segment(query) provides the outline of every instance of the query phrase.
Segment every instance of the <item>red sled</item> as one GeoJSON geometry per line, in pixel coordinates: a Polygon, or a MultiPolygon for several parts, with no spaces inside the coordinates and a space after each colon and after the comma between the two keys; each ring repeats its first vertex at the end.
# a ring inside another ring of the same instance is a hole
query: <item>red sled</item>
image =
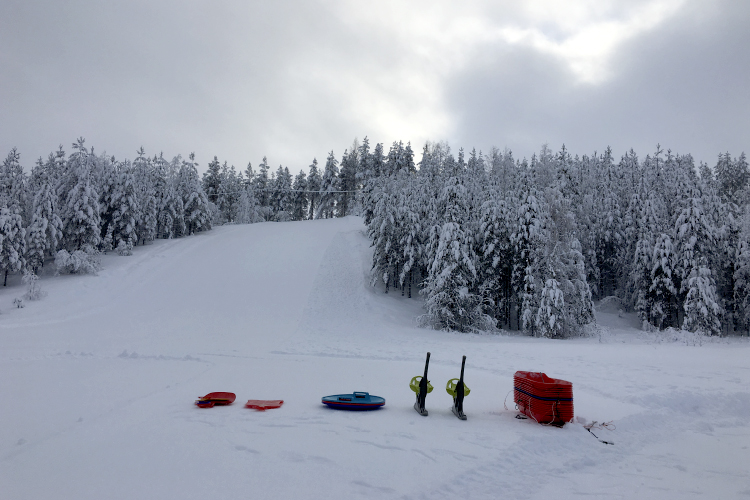
{"type": "Polygon", "coordinates": [[[259,411],[264,411],[268,409],[274,409],[278,408],[282,406],[284,402],[283,400],[248,400],[245,407],[255,409],[259,411]]]}
{"type": "Polygon", "coordinates": [[[514,376],[514,400],[521,413],[541,424],[561,426],[573,420],[574,414],[572,382],[552,378],[541,372],[535,372],[517,371],[514,376]]]}
{"type": "Polygon", "coordinates": [[[232,404],[236,398],[236,394],[229,392],[213,392],[201,397],[195,401],[196,405],[202,408],[210,408],[214,406],[223,406],[232,404]]]}

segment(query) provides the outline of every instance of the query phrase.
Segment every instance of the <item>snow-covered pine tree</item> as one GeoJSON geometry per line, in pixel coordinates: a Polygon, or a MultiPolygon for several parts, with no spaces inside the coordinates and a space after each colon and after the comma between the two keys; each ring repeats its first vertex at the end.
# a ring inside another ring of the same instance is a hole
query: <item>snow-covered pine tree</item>
{"type": "Polygon", "coordinates": [[[293,190],[293,197],[292,220],[299,221],[305,220],[307,218],[308,210],[308,200],[306,191],[308,186],[306,173],[301,170],[297,176],[296,175],[292,186],[293,190]]]}
{"type": "Polygon", "coordinates": [[[357,179],[356,179],[358,163],[359,163],[358,154],[358,145],[355,143],[350,152],[345,151],[341,161],[341,167],[338,179],[338,184],[341,191],[338,201],[339,201],[338,214],[340,218],[353,213],[355,197],[354,192],[356,188],[357,179]]]}
{"type": "MultiPolygon", "coordinates": [[[[309,167],[309,173],[307,183],[309,206],[308,220],[314,219],[318,210],[322,180],[317,164],[317,160],[314,158],[312,163],[309,167]]],[[[369,225],[366,219],[365,224],[369,225]]]]}
{"type": "Polygon", "coordinates": [[[249,224],[265,221],[259,209],[254,187],[252,184],[247,184],[242,190],[240,196],[238,207],[238,221],[243,224],[249,224]]]}
{"type": "Polygon", "coordinates": [[[168,179],[164,186],[164,190],[162,194],[160,208],[158,218],[157,234],[159,238],[168,239],[179,236],[184,233],[184,208],[182,200],[176,190],[172,179],[168,179]]]}
{"type": "Polygon", "coordinates": [[[293,200],[292,187],[293,180],[288,168],[279,166],[275,176],[271,184],[271,191],[270,204],[274,214],[274,220],[281,222],[291,220],[291,209],[293,200]]]}
{"type": "Polygon", "coordinates": [[[445,211],[437,242],[434,259],[429,264],[429,269],[423,293],[426,297],[425,304],[426,313],[419,320],[422,325],[440,329],[465,331],[486,330],[493,328],[495,322],[482,311],[482,297],[477,291],[476,255],[473,250],[471,236],[464,232],[462,224],[466,219],[467,192],[457,176],[453,175],[447,179],[441,197],[445,211]]]}
{"type": "Polygon", "coordinates": [[[649,291],[651,323],[661,329],[678,326],[676,322],[676,313],[674,309],[677,303],[678,290],[673,281],[675,258],[674,250],[671,238],[667,234],[661,233],[657,238],[654,247],[652,259],[651,284],[649,291]]]}
{"type": "Polygon", "coordinates": [[[596,288],[599,298],[614,295],[616,287],[620,281],[618,251],[624,242],[624,231],[622,213],[617,192],[619,181],[610,148],[608,147],[600,159],[599,166],[601,170],[601,177],[594,198],[594,233],[596,264],[598,271],[598,282],[596,288]]]}
{"type": "Polygon", "coordinates": [[[718,156],[718,161],[714,170],[717,183],[719,187],[719,193],[723,200],[739,205],[741,202],[741,195],[747,188],[750,183],[750,170],[743,151],[740,159],[732,159],[730,154],[727,152],[718,156]]]}
{"type": "Polygon", "coordinates": [[[368,168],[365,172],[362,190],[362,211],[365,223],[368,226],[375,206],[379,196],[375,191],[380,182],[380,178],[384,170],[384,162],[383,147],[382,143],[377,143],[373,151],[362,168],[368,168]]]}
{"type": "Polygon", "coordinates": [[[630,288],[634,307],[646,329],[652,321],[652,311],[655,306],[656,296],[651,292],[653,285],[654,254],[657,237],[665,230],[671,230],[664,222],[665,209],[662,204],[657,191],[653,190],[649,184],[648,178],[653,175],[653,170],[657,162],[648,157],[644,162],[644,171],[639,183],[638,192],[632,198],[628,209],[635,219],[632,234],[636,237],[632,260],[630,288]]]}
{"type": "Polygon", "coordinates": [[[471,150],[467,163],[463,182],[467,191],[467,218],[465,226],[465,230],[470,235],[475,253],[480,252],[481,240],[481,231],[480,229],[483,203],[488,198],[489,182],[489,178],[485,167],[484,158],[481,152],[477,153],[475,149],[471,150]]]}
{"type": "Polygon", "coordinates": [[[723,311],[719,304],[714,280],[710,269],[705,266],[706,261],[704,257],[692,270],[684,286],[687,290],[684,305],[684,319],[683,328],[689,331],[702,333],[708,335],[721,335],[721,318],[723,311]]]}
{"type": "Polygon", "coordinates": [[[511,242],[513,246],[513,270],[512,281],[514,301],[517,307],[516,316],[520,322],[519,329],[530,333],[534,333],[534,322],[539,296],[537,288],[540,284],[534,270],[538,267],[540,257],[539,252],[546,239],[546,214],[533,186],[527,171],[523,171],[521,175],[519,202],[516,215],[516,220],[511,235],[511,242]]]}
{"type": "Polygon", "coordinates": [[[515,188],[518,169],[511,150],[507,148],[500,152],[497,148],[493,147],[486,161],[490,169],[490,175],[493,180],[493,185],[503,193],[507,193],[511,191],[515,188]]]}
{"type": "Polygon", "coordinates": [[[566,253],[562,256],[563,260],[565,275],[562,283],[565,296],[565,313],[566,323],[564,327],[566,335],[578,335],[582,333],[582,327],[595,321],[594,308],[591,291],[586,279],[584,258],[580,242],[576,238],[572,238],[568,241],[566,253]]]}
{"type": "Polygon", "coordinates": [[[7,205],[11,212],[26,217],[26,176],[20,164],[20,155],[14,147],[7,156],[0,167],[0,197],[6,200],[7,205]]]}
{"type": "Polygon", "coordinates": [[[559,283],[555,278],[555,270],[550,266],[547,270],[547,277],[541,290],[539,304],[534,322],[535,326],[535,334],[542,337],[553,338],[558,338],[563,336],[564,315],[565,299],[559,283]]]}
{"type": "Polygon", "coordinates": [[[393,175],[400,170],[402,162],[401,159],[401,151],[403,148],[403,144],[394,141],[390,148],[384,163],[382,174],[388,176],[393,175]]]}
{"type": "Polygon", "coordinates": [[[269,205],[269,198],[270,194],[268,190],[269,186],[269,166],[265,155],[259,167],[259,171],[254,180],[254,184],[256,196],[258,200],[258,204],[266,220],[271,220],[272,216],[271,211],[266,209],[269,205]]]}
{"type": "Polygon", "coordinates": [[[112,247],[117,250],[120,255],[131,255],[133,247],[138,243],[138,228],[139,202],[136,191],[136,184],[134,166],[128,163],[119,165],[115,190],[112,201],[114,212],[112,219],[112,247]]]}
{"type": "Polygon", "coordinates": [[[180,173],[183,162],[182,156],[178,155],[172,159],[168,166],[166,178],[167,182],[163,210],[169,210],[172,221],[172,230],[169,234],[165,226],[163,235],[170,234],[170,237],[180,237],[185,235],[187,230],[184,217],[185,217],[184,203],[180,189],[180,173]],[[171,208],[167,209],[167,200],[172,200],[170,204],[171,208]]]}
{"type": "MultiPolygon", "coordinates": [[[[4,273],[3,286],[7,286],[7,277],[9,273],[13,273],[21,271],[26,265],[24,257],[26,246],[25,238],[26,232],[24,228],[21,215],[7,205],[4,197],[0,199],[0,227],[0,269],[4,273]]],[[[17,205],[13,204],[12,206],[17,208],[17,205]]]]}
{"type": "Polygon", "coordinates": [[[378,197],[373,211],[373,215],[367,228],[368,235],[374,248],[373,252],[372,277],[372,285],[382,282],[385,287],[385,293],[388,293],[391,286],[396,285],[397,263],[399,259],[399,239],[397,223],[398,213],[397,208],[398,196],[393,192],[397,187],[391,178],[383,179],[383,185],[378,191],[378,197]]]}
{"type": "Polygon", "coordinates": [[[153,241],[156,237],[158,221],[158,203],[156,195],[152,160],[145,156],[145,152],[142,147],[138,152],[138,157],[133,161],[132,167],[135,191],[137,207],[136,220],[136,233],[139,241],[143,244],[153,241]]]}
{"type": "Polygon", "coordinates": [[[46,170],[40,174],[38,189],[34,197],[32,221],[28,231],[28,241],[26,259],[28,265],[35,275],[39,268],[43,267],[45,257],[53,255],[63,235],[62,231],[63,225],[57,210],[57,197],[46,170]]]}
{"type": "Polygon", "coordinates": [[[541,292],[548,288],[545,306],[548,310],[541,315],[537,312],[534,325],[534,334],[542,336],[572,336],[581,334],[583,326],[594,321],[591,292],[586,279],[586,271],[580,243],[575,236],[578,232],[570,201],[565,198],[556,184],[557,180],[545,191],[545,227],[539,239],[536,254],[537,265],[533,268],[535,283],[543,284],[539,297],[535,298],[540,308],[544,299],[541,292]],[[558,288],[562,294],[561,300],[554,299],[554,293],[558,288]]]}
{"type": "Polygon", "coordinates": [[[338,162],[335,158],[333,151],[331,151],[328,156],[321,183],[321,192],[320,202],[317,213],[316,218],[331,218],[336,215],[339,186],[338,185],[338,162]]]}
{"type": "Polygon", "coordinates": [[[702,194],[697,185],[685,186],[687,198],[675,224],[675,240],[674,244],[676,257],[675,268],[676,276],[675,285],[679,287],[680,302],[684,302],[690,287],[688,280],[694,274],[699,277],[699,262],[705,262],[704,267],[707,267],[708,259],[713,250],[715,241],[715,230],[712,226],[711,222],[704,212],[702,194]]]}
{"type": "Polygon", "coordinates": [[[500,326],[506,326],[510,324],[512,288],[511,284],[512,270],[512,252],[510,236],[510,215],[511,209],[501,192],[493,190],[488,193],[489,199],[482,205],[480,226],[481,236],[481,249],[478,253],[479,261],[477,268],[483,305],[485,312],[496,320],[500,326]]]}
{"type": "Polygon", "coordinates": [[[48,177],[46,164],[41,157],[39,157],[26,180],[25,185],[26,190],[25,195],[26,206],[24,208],[24,213],[28,215],[29,226],[30,226],[34,211],[34,197],[41,187],[43,177],[48,177]]]}
{"type": "Polygon", "coordinates": [[[234,166],[229,167],[226,161],[221,167],[220,180],[216,202],[221,214],[221,223],[232,223],[238,221],[239,201],[243,184],[242,173],[237,173],[234,166]]]}
{"type": "Polygon", "coordinates": [[[207,168],[202,177],[202,181],[203,189],[207,197],[210,202],[218,205],[219,192],[221,191],[221,183],[222,179],[221,164],[215,155],[213,159],[208,165],[207,168]]]}
{"type": "Polygon", "coordinates": [[[251,162],[248,162],[248,164],[244,172],[245,180],[245,184],[246,186],[250,186],[254,185],[254,183],[256,175],[255,171],[253,170],[251,162]]]}
{"type": "Polygon", "coordinates": [[[359,213],[365,217],[365,222],[367,225],[367,209],[370,209],[371,216],[371,209],[370,202],[365,199],[367,194],[365,191],[369,183],[370,179],[374,177],[373,164],[373,157],[370,151],[369,140],[366,135],[357,151],[357,156],[358,162],[355,177],[355,183],[357,191],[355,198],[359,213]]]}
{"type": "Polygon", "coordinates": [[[734,274],[735,289],[733,291],[733,297],[734,301],[737,305],[736,322],[736,329],[750,336],[750,206],[746,206],[740,224],[741,228],[739,239],[737,262],[737,268],[734,274]]]}
{"type": "Polygon", "coordinates": [[[99,195],[100,225],[100,236],[101,240],[99,246],[102,251],[107,252],[113,249],[112,244],[112,221],[116,212],[115,199],[117,190],[118,178],[118,171],[122,164],[117,163],[113,158],[107,162],[106,168],[102,168],[99,174],[97,185],[97,191],[99,195]]]}
{"type": "Polygon", "coordinates": [[[421,211],[419,205],[419,189],[418,185],[419,181],[416,175],[404,174],[401,178],[397,204],[399,228],[398,232],[400,255],[398,282],[402,291],[402,297],[407,292],[410,299],[412,295],[412,283],[414,282],[415,272],[421,274],[424,265],[423,260],[424,248],[421,240],[422,226],[421,211]]]}
{"type": "Polygon", "coordinates": [[[74,153],[69,157],[67,169],[72,180],[72,189],[67,193],[66,200],[67,204],[62,214],[64,239],[66,248],[71,251],[77,250],[96,249],[101,241],[100,230],[100,213],[98,200],[99,196],[93,184],[90,173],[92,156],[84,145],[84,138],[79,138],[77,142],[73,144],[74,153]]]}
{"type": "Polygon", "coordinates": [[[186,234],[190,235],[194,233],[211,229],[211,219],[208,199],[203,191],[199,178],[194,158],[194,152],[189,155],[189,161],[183,161],[180,171],[179,190],[183,200],[186,234]]]}
{"type": "Polygon", "coordinates": [[[641,205],[638,195],[638,186],[643,176],[637,156],[632,149],[622,157],[618,165],[622,184],[619,196],[623,215],[622,231],[623,237],[623,242],[617,253],[617,259],[619,271],[619,280],[617,290],[617,294],[627,303],[632,299],[633,293],[632,285],[633,267],[635,256],[636,245],[639,239],[638,223],[641,205]]]}

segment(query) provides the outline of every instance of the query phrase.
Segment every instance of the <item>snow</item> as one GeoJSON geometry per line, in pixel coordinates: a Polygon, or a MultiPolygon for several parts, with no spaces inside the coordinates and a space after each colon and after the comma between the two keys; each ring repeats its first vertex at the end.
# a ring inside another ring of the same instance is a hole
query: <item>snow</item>
{"type": "Polygon", "coordinates": [[[566,340],[533,339],[521,336],[460,334],[417,328],[415,318],[423,312],[420,298],[409,299],[370,285],[371,250],[360,218],[226,226],[178,240],[162,240],[133,249],[133,256],[106,255],[98,275],[40,275],[45,297],[15,309],[11,302],[26,291],[18,276],[0,291],[0,422],[0,485],[3,499],[202,498],[216,494],[226,498],[475,498],[624,498],[637,499],[744,498],[750,495],[750,355],[745,339],[694,342],[686,333],[641,332],[638,320],[609,301],[597,313],[599,326],[590,338],[566,340]],[[517,419],[509,394],[515,370],[541,371],[573,383],[576,418],[581,422],[613,422],[617,429],[593,431],[615,446],[602,444],[576,422],[559,429],[517,419]],[[320,403],[321,396],[355,391],[386,397],[386,407],[370,413],[330,410],[320,403]],[[451,400],[442,385],[459,374],[462,354],[467,356],[465,379],[472,392],[463,402],[468,421],[460,421],[450,412],[451,400]],[[413,410],[414,394],[407,388],[410,378],[423,373],[425,352],[431,351],[429,378],[436,389],[425,399],[429,417],[421,417],[413,410]],[[199,410],[192,402],[211,391],[235,391],[236,404],[199,410]],[[283,407],[261,413],[242,406],[249,399],[285,399],[283,407]]]}

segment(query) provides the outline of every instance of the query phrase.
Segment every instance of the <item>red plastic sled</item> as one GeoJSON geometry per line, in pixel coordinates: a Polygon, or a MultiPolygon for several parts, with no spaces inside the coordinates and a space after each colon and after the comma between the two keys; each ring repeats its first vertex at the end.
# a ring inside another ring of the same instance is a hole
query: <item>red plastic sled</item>
{"type": "Polygon", "coordinates": [[[255,409],[259,411],[264,411],[267,409],[273,409],[278,408],[282,406],[284,402],[283,400],[248,400],[245,407],[255,409]]]}
{"type": "Polygon", "coordinates": [[[236,400],[236,394],[229,392],[214,392],[200,398],[194,403],[201,408],[209,408],[216,406],[230,405],[236,400]]]}
{"type": "Polygon", "coordinates": [[[520,412],[541,424],[561,426],[573,420],[574,412],[572,383],[562,380],[549,377],[543,373],[537,372],[517,371],[514,375],[514,400],[520,412]]]}

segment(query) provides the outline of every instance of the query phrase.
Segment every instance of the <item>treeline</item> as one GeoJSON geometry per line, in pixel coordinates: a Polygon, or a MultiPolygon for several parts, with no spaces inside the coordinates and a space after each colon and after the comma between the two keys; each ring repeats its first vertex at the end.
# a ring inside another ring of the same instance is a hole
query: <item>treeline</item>
{"type": "Polygon", "coordinates": [[[77,272],[94,272],[98,265],[98,256],[103,252],[116,251],[122,255],[130,255],[134,246],[147,243],[157,238],[175,238],[211,229],[212,225],[338,217],[360,212],[362,180],[357,171],[357,143],[343,156],[340,164],[330,152],[322,172],[314,158],[307,174],[303,170],[293,179],[287,167],[280,167],[273,173],[264,157],[256,173],[250,163],[243,173],[214,157],[201,177],[193,154],[187,160],[179,156],[167,161],[162,155],[148,157],[141,147],[136,159],[119,161],[105,153],[97,155],[82,138],[72,145],[73,152],[67,156],[62,146],[45,160],[39,159],[28,175],[20,165],[20,156],[16,149],[11,150],[0,167],[0,270],[6,285],[8,273],[28,272],[34,275],[52,258],[59,270],[77,272]]]}
{"type": "Polygon", "coordinates": [[[395,141],[387,153],[381,143],[371,149],[367,138],[345,151],[339,163],[331,151],[321,172],[316,160],[294,177],[281,165],[273,173],[265,157],[255,171],[250,163],[243,173],[215,158],[201,177],[194,159],[147,157],[142,148],[133,162],[93,153],[79,138],[68,157],[61,147],[24,174],[14,148],[0,167],[0,269],[4,273],[35,272],[53,257],[58,268],[81,272],[94,269],[99,252],[114,251],[128,255],[134,246],[160,238],[174,238],[206,230],[217,224],[297,220],[362,215],[373,247],[373,282],[411,297],[414,286],[424,295],[426,312],[419,320],[430,327],[465,331],[507,328],[547,337],[577,336],[593,319],[593,300],[614,296],[639,315],[645,328],[682,328],[714,335],[750,331],[750,173],[744,152],[736,159],[728,153],[719,155],[716,166],[695,165],[692,157],[658,149],[641,160],[632,149],[617,162],[608,148],[603,154],[572,156],[564,147],[556,154],[545,146],[529,160],[516,160],[509,150],[454,155],[446,144],[427,144],[417,164],[410,145],[395,141]]]}
{"type": "Polygon", "coordinates": [[[45,160],[40,158],[27,176],[20,164],[18,152],[13,148],[0,167],[0,267],[6,285],[8,273],[25,272],[36,274],[49,258],[54,258],[59,269],[87,272],[95,270],[99,253],[114,250],[122,254],[130,254],[134,246],[160,238],[180,237],[211,228],[211,209],[192,155],[186,161],[179,156],[169,161],[160,156],[149,158],[141,148],[135,161],[119,161],[105,154],[98,155],[87,148],[82,137],[74,144],[72,153],[67,158],[62,146],[45,160]]]}
{"type": "Polygon", "coordinates": [[[537,336],[562,337],[580,334],[593,317],[593,300],[615,296],[639,314],[645,328],[681,328],[713,335],[748,331],[750,324],[750,174],[744,152],[738,159],[722,153],[713,169],[705,164],[696,166],[691,155],[678,155],[659,149],[640,160],[632,149],[617,162],[608,148],[603,154],[572,156],[564,147],[555,154],[545,146],[530,161],[514,159],[511,151],[453,155],[445,144],[426,145],[417,169],[410,163],[385,162],[380,152],[370,153],[364,143],[358,152],[359,172],[363,173],[362,209],[373,248],[373,280],[410,295],[414,284],[425,297],[426,312],[420,322],[436,328],[465,331],[501,328],[522,330],[537,336]]]}
{"type": "Polygon", "coordinates": [[[402,163],[407,164],[414,170],[413,153],[409,144],[394,143],[388,154],[384,154],[383,144],[377,144],[371,154],[366,137],[361,145],[356,140],[350,149],[346,150],[339,162],[331,150],[321,171],[316,158],[308,167],[308,172],[300,171],[294,178],[288,168],[281,166],[272,171],[265,156],[258,167],[257,173],[249,163],[244,172],[239,172],[225,161],[222,165],[216,156],[210,163],[202,179],[204,190],[214,207],[214,220],[215,224],[234,223],[248,223],[264,221],[295,221],[337,217],[361,213],[363,197],[362,190],[368,179],[381,173],[379,165],[383,165],[383,172],[388,168],[398,169],[402,163]],[[373,168],[368,168],[360,159],[364,153],[364,158],[376,158],[373,168]]]}

